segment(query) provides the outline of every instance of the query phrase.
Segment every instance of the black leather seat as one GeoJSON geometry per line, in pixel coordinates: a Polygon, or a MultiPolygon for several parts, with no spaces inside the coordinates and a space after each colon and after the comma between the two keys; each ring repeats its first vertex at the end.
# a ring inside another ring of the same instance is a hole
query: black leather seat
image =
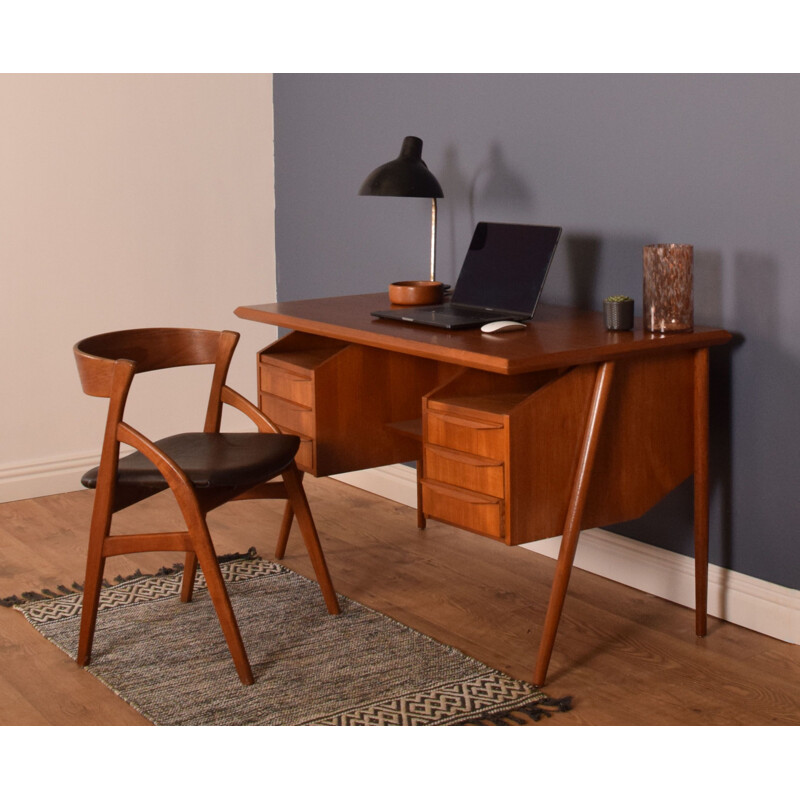
{"type": "MultiPolygon", "coordinates": [[[[241,433],[183,433],[164,438],[154,443],[159,450],[176,462],[196,489],[231,488],[254,485],[271,480],[291,465],[300,443],[299,437],[291,434],[241,433]]],[[[168,486],[166,479],[150,460],[137,451],[118,460],[116,485],[165,490],[168,486]]],[[[99,466],[86,473],[80,480],[85,487],[93,489],[97,486],[99,466]]]]}

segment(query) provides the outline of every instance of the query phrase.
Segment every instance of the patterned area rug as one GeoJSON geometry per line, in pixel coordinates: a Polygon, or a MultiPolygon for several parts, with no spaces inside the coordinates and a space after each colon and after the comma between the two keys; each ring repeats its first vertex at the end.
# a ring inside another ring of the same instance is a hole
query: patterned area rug
{"type": "MultiPolygon", "coordinates": [[[[192,603],[179,602],[181,574],[178,569],[154,576],[142,576],[104,588],[89,671],[156,725],[289,725],[362,726],[492,724],[522,724],[570,707],[569,697],[554,701],[529,684],[510,677],[358,603],[340,595],[341,615],[328,615],[316,584],[280,565],[258,558],[253,551],[245,557],[220,561],[255,677],[255,685],[246,687],[239,682],[200,571],[192,603]]],[[[16,606],[38,631],[72,657],[76,654],[82,594],[75,593],[23,603],[16,606]]]]}

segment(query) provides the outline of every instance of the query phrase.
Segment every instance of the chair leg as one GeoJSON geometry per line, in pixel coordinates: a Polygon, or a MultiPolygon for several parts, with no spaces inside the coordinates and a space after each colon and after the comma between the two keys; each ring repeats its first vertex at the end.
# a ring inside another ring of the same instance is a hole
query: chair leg
{"type": "Polygon", "coordinates": [[[189,531],[195,545],[196,558],[204,574],[209,593],[241,682],[246,685],[252,685],[254,680],[249,662],[230,600],[205,521],[191,526],[189,531]]]}
{"type": "Polygon", "coordinates": [[[93,641],[99,604],[99,600],[105,563],[105,559],[102,555],[102,540],[99,547],[94,547],[91,541],[87,561],[84,585],[82,609],[77,658],[77,663],[81,666],[85,666],[89,663],[93,641]]]}
{"type": "Polygon", "coordinates": [[[77,657],[76,661],[81,666],[86,666],[90,659],[99,605],[99,601],[105,564],[104,543],[110,529],[112,513],[111,506],[111,492],[96,490],[91,522],[85,575],[77,657]]]}
{"type": "Polygon", "coordinates": [[[193,592],[196,575],[197,557],[193,550],[186,553],[184,565],[184,570],[181,587],[181,601],[187,603],[191,601],[193,592]]]}
{"type": "MultiPolygon", "coordinates": [[[[284,511],[279,537],[276,545],[275,554],[275,559],[282,559],[285,555],[286,548],[290,532],[294,518],[294,514],[291,502],[287,501],[284,511]]],[[[302,472],[300,478],[302,481],[302,472]]]]}
{"type": "Polygon", "coordinates": [[[323,554],[316,529],[302,484],[300,473],[294,462],[282,475],[290,503],[297,518],[300,529],[329,613],[334,614],[340,614],[340,609],[323,554]]]}

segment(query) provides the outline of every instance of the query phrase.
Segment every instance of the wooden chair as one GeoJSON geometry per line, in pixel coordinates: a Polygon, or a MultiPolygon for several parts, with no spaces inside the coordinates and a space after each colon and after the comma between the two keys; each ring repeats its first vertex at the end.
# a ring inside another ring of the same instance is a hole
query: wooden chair
{"type": "Polygon", "coordinates": [[[207,512],[229,501],[257,497],[286,498],[299,525],[329,613],[338,614],[340,610],[294,458],[300,442],[297,436],[283,434],[257,407],[226,385],[227,372],[239,335],[233,332],[166,328],[155,328],[112,332],[84,339],[73,347],[84,392],[89,395],[110,398],[100,465],[83,476],[82,484],[96,490],[91,524],[77,662],[81,665],[89,663],[105,561],[108,557],[135,552],[182,551],[186,553],[180,600],[191,601],[197,563],[201,566],[241,683],[253,684],[253,676],[206,523],[207,512]],[[123,420],[123,411],[135,373],[198,364],[215,365],[203,432],[178,434],[153,442],[123,420]],[[167,488],[172,490],[186,524],[187,531],[110,535],[112,514],[167,488]],[[220,433],[223,403],[236,408],[256,424],[258,432],[220,433]],[[134,447],[136,452],[119,458],[120,443],[134,447]],[[269,483],[279,475],[283,481],[269,483]]]}

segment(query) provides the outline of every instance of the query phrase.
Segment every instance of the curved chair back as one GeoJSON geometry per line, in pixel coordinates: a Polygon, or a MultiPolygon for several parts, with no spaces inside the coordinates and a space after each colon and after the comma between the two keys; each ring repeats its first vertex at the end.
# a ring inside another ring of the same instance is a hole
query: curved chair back
{"type": "Polygon", "coordinates": [[[84,393],[94,396],[111,397],[117,361],[133,362],[135,372],[143,372],[181,366],[209,364],[216,364],[227,356],[228,362],[239,337],[237,333],[230,331],[214,331],[197,329],[161,328],[143,328],[100,334],[83,339],[74,346],[74,352],[84,393]]]}

